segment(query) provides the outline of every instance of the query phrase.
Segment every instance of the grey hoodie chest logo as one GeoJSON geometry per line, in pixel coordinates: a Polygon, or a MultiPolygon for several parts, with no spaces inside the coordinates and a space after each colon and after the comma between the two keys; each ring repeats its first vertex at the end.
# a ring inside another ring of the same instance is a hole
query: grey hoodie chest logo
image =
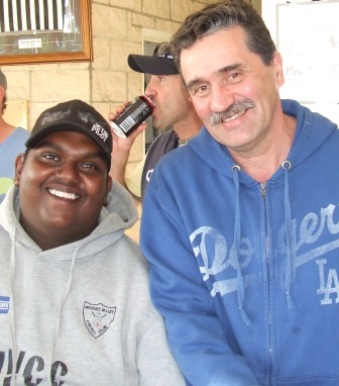
{"type": "Polygon", "coordinates": [[[106,306],[102,303],[94,304],[85,301],[83,311],[84,322],[88,330],[93,337],[97,339],[107,331],[111,323],[114,319],[116,311],[116,307],[112,307],[106,306]]]}

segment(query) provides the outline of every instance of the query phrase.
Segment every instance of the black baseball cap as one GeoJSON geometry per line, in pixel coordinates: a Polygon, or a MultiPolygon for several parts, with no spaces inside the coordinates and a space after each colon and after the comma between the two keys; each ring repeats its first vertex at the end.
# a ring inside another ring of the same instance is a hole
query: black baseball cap
{"type": "Polygon", "coordinates": [[[170,49],[170,44],[167,42],[162,42],[156,46],[154,51],[153,56],[139,55],[130,54],[128,57],[128,64],[131,69],[135,71],[152,75],[176,75],[179,73],[176,66],[174,62],[173,56],[170,49]]]}
{"type": "Polygon", "coordinates": [[[103,152],[109,171],[111,166],[111,156],[113,144],[110,126],[103,116],[90,105],[80,100],[71,100],[56,105],[42,112],[31,131],[30,136],[25,144],[28,149],[33,148],[40,139],[49,134],[61,131],[75,131],[86,135],[96,142],[103,152]]]}

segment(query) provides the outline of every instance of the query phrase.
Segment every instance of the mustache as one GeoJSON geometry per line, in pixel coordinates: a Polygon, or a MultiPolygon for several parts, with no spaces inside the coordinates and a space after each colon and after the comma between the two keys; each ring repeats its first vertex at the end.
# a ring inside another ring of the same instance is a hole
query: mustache
{"type": "Polygon", "coordinates": [[[255,107],[255,106],[254,102],[248,99],[243,99],[243,100],[235,102],[222,112],[217,112],[213,113],[210,117],[210,124],[215,125],[225,121],[230,118],[241,113],[242,113],[248,109],[251,108],[255,107]]]}

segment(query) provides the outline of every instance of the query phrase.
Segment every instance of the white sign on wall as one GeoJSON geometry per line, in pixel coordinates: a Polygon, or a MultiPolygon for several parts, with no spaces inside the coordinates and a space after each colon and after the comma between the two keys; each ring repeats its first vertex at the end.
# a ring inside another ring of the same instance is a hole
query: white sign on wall
{"type": "Polygon", "coordinates": [[[282,98],[296,99],[309,108],[326,116],[339,125],[339,4],[339,0],[329,0],[301,2],[300,1],[292,3],[282,3],[276,5],[276,45],[282,55],[285,79],[285,84],[281,87],[280,94],[282,98]]]}
{"type": "Polygon", "coordinates": [[[294,4],[277,4],[277,46],[283,57],[285,84],[281,90],[281,97],[293,98],[303,102],[339,103],[339,1],[320,2],[313,2],[294,4]]]}

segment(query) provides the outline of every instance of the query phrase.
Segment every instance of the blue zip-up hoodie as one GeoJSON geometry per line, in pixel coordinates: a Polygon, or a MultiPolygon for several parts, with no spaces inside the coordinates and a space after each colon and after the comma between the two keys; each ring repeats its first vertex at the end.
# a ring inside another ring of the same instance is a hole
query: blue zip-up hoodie
{"type": "Polygon", "coordinates": [[[165,318],[171,350],[191,386],[339,386],[339,131],[336,124],[291,100],[282,101],[284,112],[297,118],[297,130],[288,158],[265,184],[258,183],[238,167],[225,147],[213,139],[205,128],[187,146],[171,152],[162,159],[153,174],[145,196],[141,229],[141,244],[144,255],[151,264],[150,278],[153,301],[165,318]]]}

